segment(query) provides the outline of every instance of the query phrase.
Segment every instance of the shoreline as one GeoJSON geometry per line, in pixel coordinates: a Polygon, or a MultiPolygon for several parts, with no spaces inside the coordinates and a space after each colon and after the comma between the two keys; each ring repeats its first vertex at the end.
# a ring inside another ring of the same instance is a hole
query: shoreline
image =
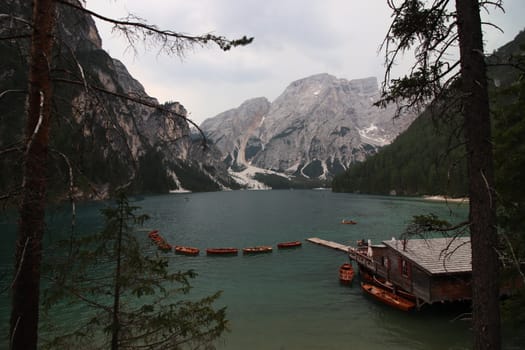
{"type": "Polygon", "coordinates": [[[453,198],[442,195],[429,195],[421,197],[424,198],[422,199],[433,201],[451,202],[458,203],[469,203],[469,199],[470,198],[466,197],[453,198]]]}

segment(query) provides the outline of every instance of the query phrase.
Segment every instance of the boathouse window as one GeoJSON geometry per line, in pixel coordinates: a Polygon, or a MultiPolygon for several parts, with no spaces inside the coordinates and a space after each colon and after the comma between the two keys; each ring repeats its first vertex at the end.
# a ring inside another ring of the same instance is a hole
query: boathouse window
{"type": "Polygon", "coordinates": [[[401,272],[403,277],[409,278],[410,276],[410,266],[409,262],[404,259],[401,259],[401,272]]]}
{"type": "Polygon", "coordinates": [[[388,257],[387,256],[383,256],[382,259],[382,266],[384,266],[388,271],[390,268],[390,262],[388,257]]]}

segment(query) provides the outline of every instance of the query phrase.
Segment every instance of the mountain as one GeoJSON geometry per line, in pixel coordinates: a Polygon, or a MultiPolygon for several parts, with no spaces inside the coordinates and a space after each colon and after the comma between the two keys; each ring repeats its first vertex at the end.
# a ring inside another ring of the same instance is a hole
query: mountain
{"type": "MultiPolygon", "coordinates": [[[[53,56],[52,74],[55,81],[54,88],[51,146],[53,152],[50,161],[51,192],[63,188],[64,179],[69,177],[69,171],[64,164],[64,157],[72,164],[76,193],[83,197],[106,197],[109,192],[131,179],[133,192],[149,193],[165,193],[169,190],[220,190],[226,188],[239,188],[221,161],[210,156],[218,151],[208,144],[209,152],[203,152],[199,141],[193,140],[189,126],[185,118],[188,114],[182,104],[175,102],[160,104],[154,97],[148,96],[140,82],[133,78],[121,62],[109,56],[102,48],[102,42],[92,18],[77,10],[62,4],[57,4],[57,27],[55,33],[57,38],[53,56]],[[139,100],[145,103],[137,103],[133,100],[139,100]],[[102,89],[110,93],[101,93],[102,89]]],[[[28,54],[27,41],[20,39],[0,40],[0,91],[23,91],[27,89],[28,54]]],[[[18,117],[25,114],[25,95],[17,93],[8,93],[0,101],[0,150],[18,143],[24,138],[24,118],[18,117]]],[[[17,186],[16,179],[20,178],[20,163],[16,159],[19,155],[15,152],[0,160],[2,167],[10,170],[0,175],[0,189],[3,193],[17,186]]],[[[13,14],[16,18],[30,20],[31,2],[8,0],[0,4],[0,13],[13,14]]],[[[0,34],[4,37],[16,37],[27,33],[27,28],[23,20],[13,21],[7,15],[1,19],[0,34]]]]}
{"type": "Polygon", "coordinates": [[[376,78],[369,78],[352,80],[340,79],[328,74],[319,74],[292,82],[276,100],[270,103],[266,98],[262,97],[246,101],[237,108],[224,112],[203,122],[200,127],[222,152],[224,161],[232,171],[240,171],[249,166],[253,166],[283,174],[310,179],[330,179],[336,174],[343,172],[352,163],[363,160],[370,155],[376,153],[379,148],[390,143],[398,135],[409,126],[415,116],[410,114],[393,121],[394,106],[384,109],[372,106],[379,96],[378,84],[376,78]]]}

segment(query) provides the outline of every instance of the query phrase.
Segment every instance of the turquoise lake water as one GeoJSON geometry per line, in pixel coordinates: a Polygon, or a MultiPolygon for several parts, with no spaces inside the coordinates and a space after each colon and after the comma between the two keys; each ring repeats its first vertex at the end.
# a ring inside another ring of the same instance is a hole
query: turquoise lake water
{"type": "MultiPolygon", "coordinates": [[[[199,275],[193,283],[192,295],[205,296],[220,290],[224,291],[216,306],[226,306],[231,330],[218,344],[218,348],[226,350],[263,349],[293,350],[298,349],[468,349],[472,346],[468,322],[452,320],[463,310],[447,308],[425,308],[418,312],[404,313],[380,304],[364,296],[355,280],[352,286],[341,285],[337,277],[339,265],[349,260],[344,253],[305,242],[305,238],[316,237],[352,245],[359,239],[371,239],[373,243],[399,236],[413,215],[434,213],[453,222],[465,219],[468,211],[466,205],[448,204],[417,199],[341,194],[318,190],[287,191],[238,191],[150,196],[134,202],[152,217],[144,226],[144,242],[147,250],[153,250],[146,237],[147,230],[156,229],[172,244],[195,246],[201,249],[201,256],[191,257],[169,254],[171,267],[182,270],[194,269],[199,275]],[[203,252],[208,247],[247,247],[257,245],[273,245],[273,253],[252,256],[210,257],[203,252]],[[290,250],[276,250],[277,242],[303,240],[302,248],[290,250]],[[341,219],[354,219],[358,225],[341,225],[341,219]]],[[[0,223],[2,234],[0,249],[0,267],[4,272],[12,263],[14,240],[14,225],[4,218],[0,223]]],[[[101,203],[90,203],[79,206],[78,227],[87,228],[101,227],[102,221],[98,213],[101,203]]],[[[50,217],[50,227],[67,226],[67,209],[56,209],[50,217]]],[[[4,292],[0,301],[1,329],[7,329],[8,299],[4,292]]],[[[79,317],[78,310],[67,310],[63,316],[64,322],[70,322],[79,317]]],[[[47,239],[54,238],[60,234],[50,233],[47,239]]]]}

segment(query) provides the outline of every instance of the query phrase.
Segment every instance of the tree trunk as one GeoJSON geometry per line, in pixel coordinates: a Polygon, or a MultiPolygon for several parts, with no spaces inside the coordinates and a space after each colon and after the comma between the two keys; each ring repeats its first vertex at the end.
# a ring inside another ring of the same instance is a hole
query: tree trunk
{"type": "Polygon", "coordinates": [[[112,314],[112,335],[111,350],[118,350],[119,346],[120,318],[120,303],[121,271],[122,249],[122,237],[124,226],[124,220],[125,210],[123,200],[123,198],[120,198],[119,203],[119,225],[117,239],[116,241],[115,254],[117,261],[115,273],[114,292],[114,300],[112,314]]]}
{"type": "Polygon", "coordinates": [[[40,270],[42,251],[42,240],[45,224],[46,167],[48,151],[50,122],[51,82],[49,68],[51,64],[53,37],[53,30],[55,19],[55,5],[54,0],[34,0],[33,9],[33,30],[31,42],[29,82],[29,93],[27,109],[26,140],[26,147],[24,159],[23,196],[19,212],[18,233],[15,257],[15,274],[12,289],[12,307],[10,325],[10,348],[28,350],[37,349],[39,312],[40,270]]]}
{"type": "Polygon", "coordinates": [[[472,297],[474,340],[474,349],[501,349],[499,298],[499,263],[496,250],[497,242],[493,160],[493,156],[485,60],[484,62],[479,0],[456,0],[461,63],[462,90],[465,95],[463,109],[469,179],[470,213],[469,212],[472,253],[472,297]]]}

